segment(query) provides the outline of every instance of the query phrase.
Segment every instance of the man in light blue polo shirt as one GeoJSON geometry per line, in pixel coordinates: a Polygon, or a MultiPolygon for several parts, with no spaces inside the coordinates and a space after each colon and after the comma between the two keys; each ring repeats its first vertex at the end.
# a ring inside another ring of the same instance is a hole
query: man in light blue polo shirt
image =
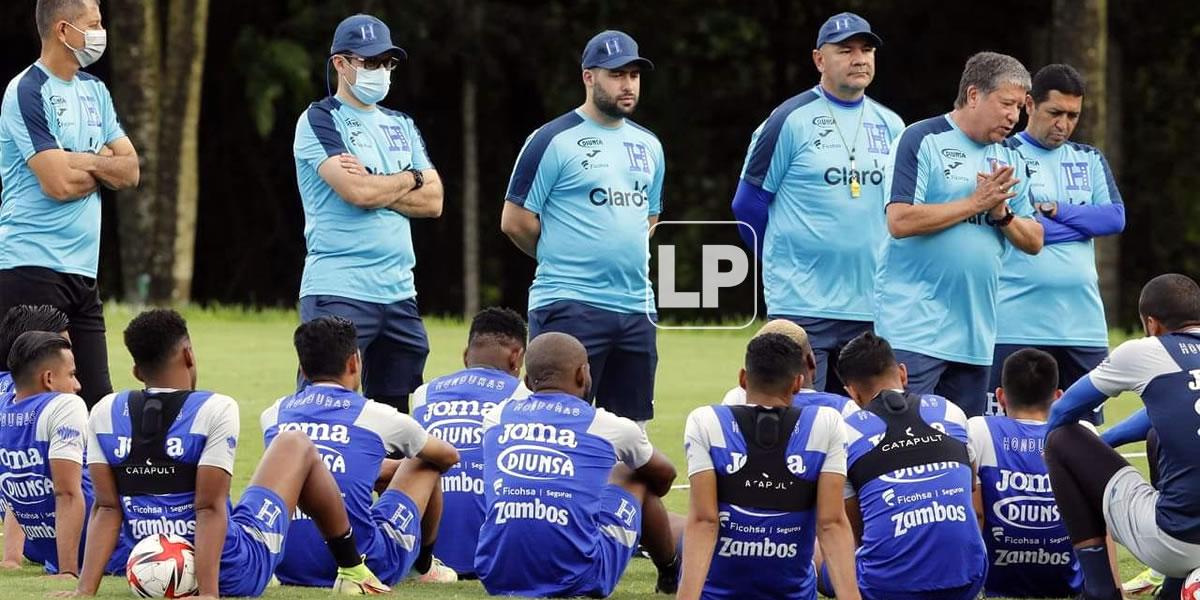
{"type": "Polygon", "coordinates": [[[1028,72],[1014,57],[983,51],[967,60],[953,112],[921,121],[906,128],[895,144],[886,212],[889,234],[878,267],[875,292],[875,328],[895,346],[897,359],[908,367],[910,393],[936,394],[957,403],[969,417],[982,414],[987,403],[986,390],[997,328],[996,299],[1002,254],[1010,246],[1033,255],[1042,248],[1043,227],[1033,216],[1021,155],[1003,142],[1017,121],[1030,81],[1028,72]]]}
{"type": "Polygon", "coordinates": [[[364,394],[407,413],[408,395],[422,383],[422,373],[429,348],[425,329],[418,312],[413,277],[415,261],[410,229],[411,218],[436,218],[441,214],[444,191],[413,120],[406,114],[379,106],[389,90],[391,72],[407,54],[392,43],[389,28],[374,16],[359,14],[343,20],[336,29],[330,57],[337,79],[337,93],[313,104],[297,120],[294,148],[298,184],[306,218],[305,234],[307,251],[300,292],[300,312],[303,323],[330,314],[354,321],[364,361],[364,394]]]}
{"type": "MultiPolygon", "coordinates": [[[[989,390],[996,390],[1005,358],[1025,347],[1036,347],[1051,354],[1057,360],[1060,382],[1066,388],[1100,364],[1108,354],[1108,333],[1095,262],[1094,237],[1121,233],[1126,222],[1122,198],[1106,160],[1097,148],[1068,141],[1079,121],[1085,90],[1081,75],[1067,64],[1051,64],[1037,71],[1025,106],[1030,118],[1027,128],[1008,141],[1026,161],[1025,175],[1030,181],[1030,197],[1039,211],[1038,218],[1045,230],[1045,248],[1037,257],[1009,250],[1005,255],[997,303],[998,328],[989,390]]],[[[1090,416],[1098,422],[1099,412],[1090,416]]]]}
{"type": "Polygon", "coordinates": [[[755,130],[732,207],[737,220],[750,224],[755,234],[741,227],[744,240],[752,248],[757,240],[763,262],[763,287],[769,317],[793,320],[807,331],[816,360],[812,389],[842,394],[842,384],[836,373],[836,359],[842,345],[872,327],[874,281],[878,251],[886,235],[884,173],[890,161],[892,142],[905,125],[894,112],[864,94],[875,72],[875,51],[882,43],[867,21],[852,12],[831,16],[820,29],[813,58],[821,75],[819,84],[785,101],[755,130]]]}
{"type": "MultiPolygon", "coordinates": [[[[0,112],[0,316],[16,305],[52,305],[68,316],[82,397],[89,407],[111,391],[103,313],[96,283],[101,231],[101,199],[98,188],[123,189],[138,185],[139,167],[136,151],[121,126],[104,82],[82,70],[100,58],[107,44],[97,0],[38,0],[35,11],[36,24],[41,40],[41,57],[8,82],[0,112]]],[[[0,370],[8,369],[0,359],[0,370]]]]}
{"type": "Polygon", "coordinates": [[[586,99],[583,105],[538,128],[525,142],[509,183],[500,228],[523,251],[539,262],[528,301],[530,338],[550,330],[568,333],[584,344],[588,351],[596,405],[624,417],[643,423],[653,417],[652,399],[657,358],[653,297],[648,281],[649,232],[661,212],[665,162],[661,144],[654,134],[628,119],[638,103],[641,71],[654,68],[651,62],[639,56],[636,41],[622,31],[604,31],[590,39],[583,53],[582,64],[586,99]]]}

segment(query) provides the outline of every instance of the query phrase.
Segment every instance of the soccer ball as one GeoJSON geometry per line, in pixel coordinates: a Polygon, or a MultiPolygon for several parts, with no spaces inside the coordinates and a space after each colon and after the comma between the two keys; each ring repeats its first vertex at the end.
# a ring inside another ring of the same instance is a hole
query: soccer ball
{"type": "Polygon", "coordinates": [[[126,567],[126,574],[131,590],[135,596],[143,598],[181,598],[195,595],[199,592],[195,576],[194,546],[185,539],[176,535],[156,534],[140,540],[131,551],[126,567]]]}
{"type": "Polygon", "coordinates": [[[1185,580],[1181,593],[1181,600],[1200,600],[1200,569],[1196,569],[1191,572],[1185,580]]]}

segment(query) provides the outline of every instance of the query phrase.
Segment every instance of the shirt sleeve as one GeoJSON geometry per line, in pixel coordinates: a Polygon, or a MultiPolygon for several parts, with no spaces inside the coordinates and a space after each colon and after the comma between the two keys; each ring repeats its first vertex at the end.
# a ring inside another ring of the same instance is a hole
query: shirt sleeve
{"type": "Polygon", "coordinates": [[[307,165],[317,171],[326,158],[349,152],[336,127],[331,113],[323,107],[313,103],[301,116],[297,124],[293,149],[296,160],[307,165]]]}
{"type": "Polygon", "coordinates": [[[618,460],[635,470],[645,465],[652,457],[654,450],[645,432],[632,420],[618,416],[603,409],[597,409],[595,419],[590,430],[594,433],[607,440],[613,445],[618,460]]]}
{"type": "Polygon", "coordinates": [[[429,157],[425,142],[418,128],[412,120],[408,118],[407,123],[412,146],[411,157],[412,163],[411,168],[417,170],[427,170],[434,169],[434,165],[429,157]]]}
{"type": "Polygon", "coordinates": [[[1013,189],[1016,195],[1007,201],[1011,209],[1016,216],[1033,218],[1035,213],[1034,202],[1030,194],[1031,186],[1031,178],[1027,176],[1021,176],[1026,173],[1025,167],[1026,159],[1014,149],[1009,149],[1008,153],[1013,166],[1015,175],[1020,180],[1013,189]]]}
{"type": "Polygon", "coordinates": [[[27,160],[37,153],[42,151],[61,147],[51,127],[49,117],[50,111],[41,92],[41,84],[34,78],[27,75],[22,78],[13,92],[6,93],[0,111],[0,121],[5,131],[14,142],[23,160],[27,160]]]}
{"type": "Polygon", "coordinates": [[[86,431],[87,439],[87,464],[108,464],[107,458],[99,441],[98,432],[111,433],[112,429],[111,420],[112,404],[116,394],[110,393],[101,399],[92,409],[88,419],[86,431]]]}
{"type": "Polygon", "coordinates": [[[481,433],[491,428],[498,425],[503,411],[508,402],[513,400],[510,398],[497,404],[488,410],[484,411],[481,427],[481,433]]]}
{"type": "Polygon", "coordinates": [[[1108,357],[1088,375],[1090,382],[1100,392],[1110,397],[1114,397],[1125,391],[1134,391],[1140,395],[1149,381],[1160,375],[1176,371],[1180,368],[1170,356],[1157,338],[1149,337],[1126,341],[1112,351],[1108,357]]]}
{"type": "Polygon", "coordinates": [[[684,433],[684,445],[689,477],[703,471],[715,470],[710,452],[711,446],[710,430],[716,420],[716,416],[711,407],[704,406],[693,410],[688,416],[684,433]]]}
{"type": "Polygon", "coordinates": [[[739,386],[730,389],[724,396],[721,403],[722,405],[733,406],[746,404],[746,394],[744,389],[739,386]]]}
{"type": "Polygon", "coordinates": [[[539,130],[530,135],[519,155],[511,176],[506,196],[506,200],[537,214],[541,213],[545,202],[556,184],[560,171],[559,156],[553,137],[546,139],[547,134],[539,130]]]}
{"type": "Polygon", "coordinates": [[[64,394],[56,398],[53,405],[48,409],[46,419],[46,431],[49,444],[48,459],[60,459],[82,464],[87,432],[88,413],[84,401],[76,395],[64,394]]]}
{"type": "Polygon", "coordinates": [[[410,414],[415,412],[426,404],[427,400],[428,382],[419,386],[412,394],[410,398],[409,409],[410,414]]]}
{"type": "Polygon", "coordinates": [[[127,136],[126,132],[124,131],[117,114],[109,91],[105,85],[101,84],[102,93],[102,115],[104,143],[108,144],[114,141],[127,136]]]}
{"type": "Polygon", "coordinates": [[[665,157],[661,143],[656,143],[654,147],[656,148],[655,161],[656,159],[655,173],[649,189],[649,216],[655,216],[660,215],[663,210],[663,196],[662,198],[666,169],[666,164],[665,157]]]}
{"type": "Polygon", "coordinates": [[[1114,204],[1123,204],[1123,200],[1118,188],[1107,160],[1102,154],[1097,151],[1088,155],[1091,166],[1092,181],[1090,182],[1092,189],[1092,205],[1099,206],[1114,204]]]}
{"type": "Polygon", "coordinates": [[[230,397],[214,393],[201,407],[193,426],[207,438],[197,466],[212,466],[224,470],[232,475],[233,471],[240,427],[240,417],[237,402],[230,397]]]}
{"type": "Polygon", "coordinates": [[[920,131],[913,129],[905,129],[893,144],[895,148],[892,159],[891,168],[886,171],[891,183],[884,185],[890,190],[885,203],[897,202],[911,204],[924,204],[929,170],[928,155],[923,143],[925,138],[920,131]]]}
{"type": "Polygon", "coordinates": [[[791,118],[798,112],[778,110],[769,117],[752,137],[749,151],[740,178],[773,194],[778,192],[780,186],[787,174],[796,152],[800,150],[798,140],[805,139],[802,120],[791,118]]]}
{"type": "Polygon", "coordinates": [[[356,425],[374,432],[379,435],[386,449],[390,452],[398,452],[407,457],[414,457],[423,450],[428,440],[429,435],[416,420],[408,415],[401,413],[394,407],[370,400],[359,415],[356,425]]]}
{"type": "Polygon", "coordinates": [[[821,428],[827,432],[826,442],[820,450],[826,454],[821,470],[822,474],[826,472],[846,475],[848,468],[847,440],[846,425],[838,411],[827,407],[821,407],[818,414],[821,428]]]}
{"type": "Polygon", "coordinates": [[[969,461],[974,468],[978,469],[980,465],[980,460],[984,453],[984,445],[990,436],[985,420],[981,417],[971,417],[968,421],[967,431],[968,433],[968,447],[969,461]]]}

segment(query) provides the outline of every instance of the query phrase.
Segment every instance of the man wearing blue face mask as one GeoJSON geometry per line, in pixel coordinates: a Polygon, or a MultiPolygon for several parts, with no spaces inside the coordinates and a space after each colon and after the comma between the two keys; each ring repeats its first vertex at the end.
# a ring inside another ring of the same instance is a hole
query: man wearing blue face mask
{"type": "MultiPolygon", "coordinates": [[[[123,189],[138,185],[139,165],[136,151],[120,124],[107,88],[98,78],[80,70],[94,63],[104,53],[106,37],[97,0],[37,0],[35,18],[42,46],[39,59],[12,79],[4,91],[0,119],[0,315],[17,305],[50,305],[68,316],[81,389],[80,395],[89,407],[110,391],[103,311],[96,284],[101,228],[101,199],[98,188],[123,189]]],[[[9,370],[1,359],[0,370],[9,370]]]]}
{"type": "Polygon", "coordinates": [[[300,291],[300,317],[305,322],[330,314],[346,318],[355,323],[364,363],[364,392],[368,397],[408,412],[408,395],[420,385],[429,348],[425,329],[418,313],[413,276],[415,261],[410,229],[410,218],[437,218],[442,212],[443,188],[415,124],[408,115],[378,105],[388,94],[391,72],[407,54],[392,43],[389,27],[373,16],[358,13],[342,21],[336,29],[329,59],[337,79],[336,93],[310,105],[297,122],[294,149],[297,178],[306,219],[305,233],[307,253],[300,291]]]}

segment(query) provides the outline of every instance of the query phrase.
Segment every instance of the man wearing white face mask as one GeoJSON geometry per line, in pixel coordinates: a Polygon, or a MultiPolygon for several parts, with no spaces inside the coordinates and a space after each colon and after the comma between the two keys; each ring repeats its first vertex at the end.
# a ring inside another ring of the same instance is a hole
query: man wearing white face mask
{"type": "Polygon", "coordinates": [[[89,407],[111,391],[102,307],[96,285],[101,225],[100,186],[120,190],[138,185],[139,167],[136,151],[120,125],[108,89],[98,78],[80,70],[99,60],[107,44],[97,0],[37,0],[35,15],[42,48],[39,59],[8,82],[0,109],[0,295],[0,315],[14,305],[52,305],[68,316],[83,398],[89,407]]]}
{"type": "Polygon", "coordinates": [[[337,80],[336,94],[310,105],[297,122],[294,146],[297,180],[305,213],[307,254],[300,290],[300,315],[303,322],[332,314],[354,321],[364,364],[364,395],[407,412],[409,394],[421,384],[423,368],[429,349],[425,329],[418,313],[412,269],[415,263],[409,219],[440,217],[444,190],[411,117],[378,105],[388,94],[391,72],[407,54],[392,43],[389,28],[374,16],[359,14],[344,19],[336,28],[330,58],[337,80]]]}

